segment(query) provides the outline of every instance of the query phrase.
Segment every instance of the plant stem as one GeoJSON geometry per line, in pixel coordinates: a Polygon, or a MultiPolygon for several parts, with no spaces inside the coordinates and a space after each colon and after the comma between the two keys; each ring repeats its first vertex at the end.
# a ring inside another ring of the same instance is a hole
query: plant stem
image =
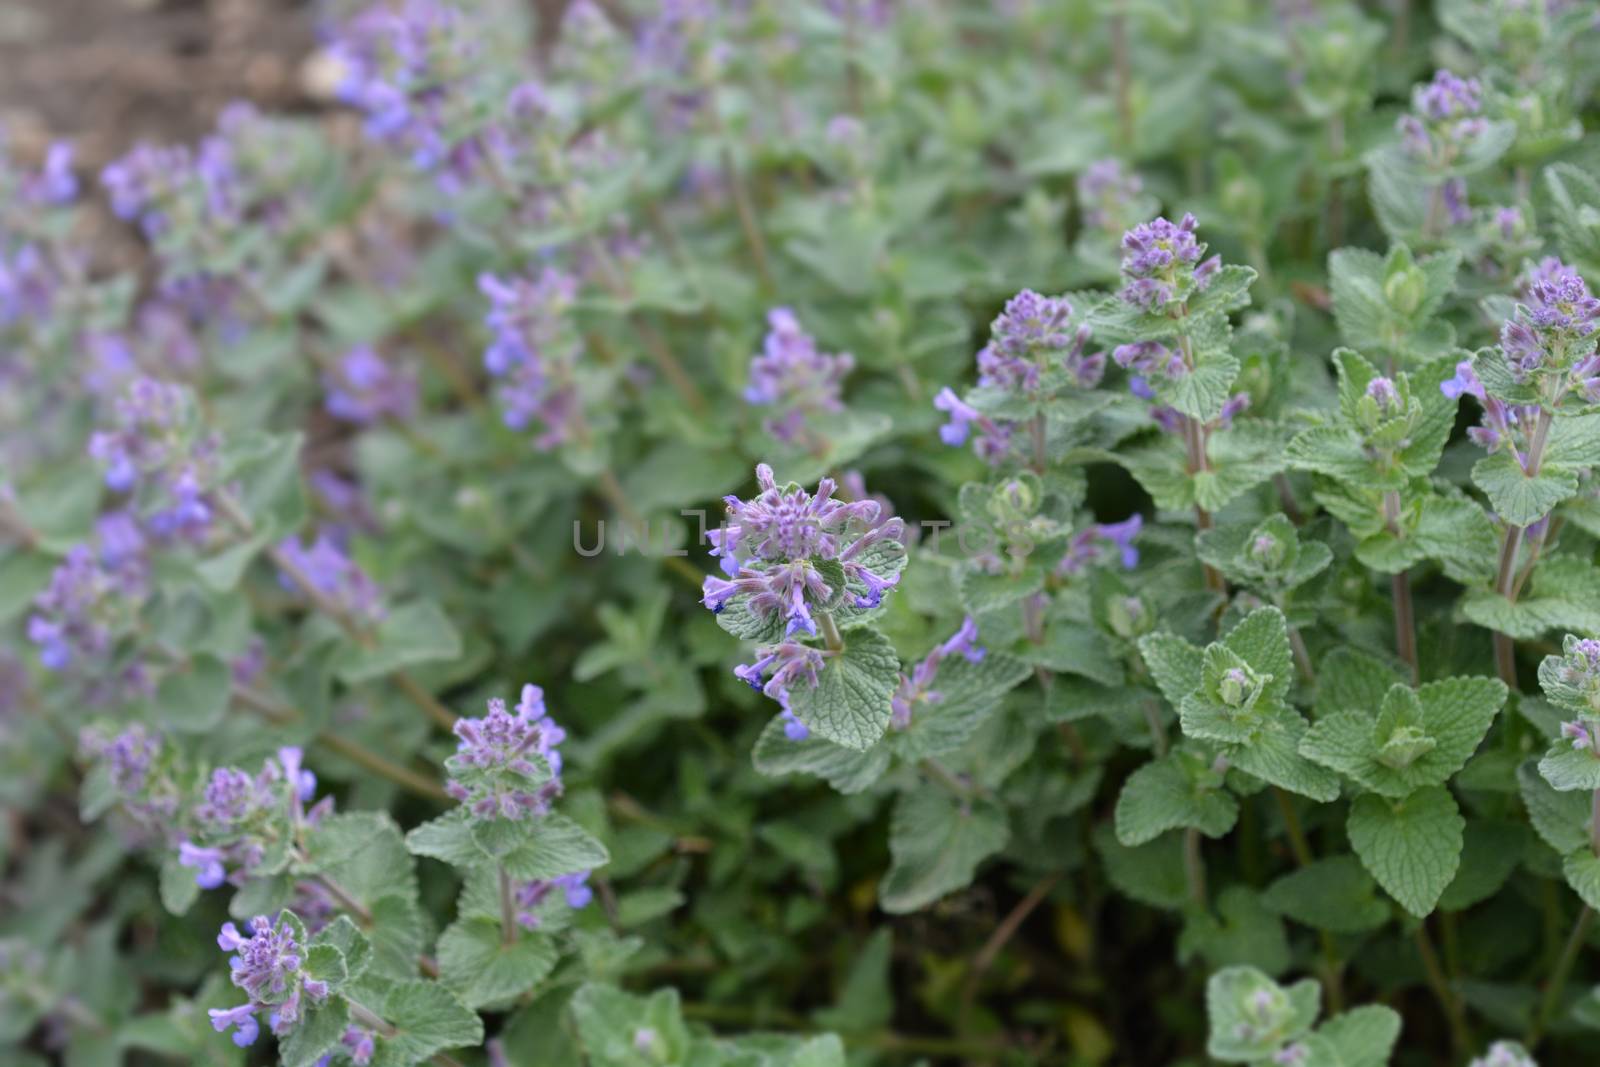
{"type": "MultiPolygon", "coordinates": [[[[345,997],[352,1021],[386,1038],[391,1038],[398,1033],[398,1029],[379,1015],[353,999],[345,997]]],[[[429,1061],[440,1067],[462,1067],[459,1061],[443,1052],[432,1055],[429,1061]]]]}
{"type": "Polygon", "coordinates": [[[1190,899],[1204,912],[1207,908],[1206,872],[1201,847],[1201,836],[1198,830],[1192,827],[1185,830],[1184,839],[1184,855],[1185,873],[1190,899]]]}
{"type": "Polygon", "coordinates": [[[768,250],[757,219],[753,202],[743,176],[738,170],[727,140],[723,120],[717,115],[717,127],[723,138],[720,150],[720,162],[724,178],[730,189],[741,231],[747,245],[763,290],[769,296],[777,291],[771,270],[768,250]]]}
{"type": "Polygon", "coordinates": [[[503,863],[498,866],[499,899],[501,913],[502,943],[508,946],[516,941],[516,925],[511,880],[503,863]]]}
{"type": "MultiPolygon", "coordinates": [[[[450,801],[448,793],[434,780],[390,760],[355,741],[331,731],[322,731],[313,738],[314,743],[333,751],[354,763],[420,796],[435,800],[450,801]]],[[[286,724],[301,720],[305,717],[296,709],[279,705],[270,699],[243,686],[235,685],[231,693],[235,700],[275,723],[286,724]]]]}
{"type": "Polygon", "coordinates": [[[1044,902],[1061,877],[1061,872],[1055,871],[1041,878],[998,924],[973,959],[963,993],[963,1004],[971,1004],[981,979],[1005,945],[1012,939],[1030,914],[1044,902]]]}
{"type": "Polygon", "coordinates": [[[1420,680],[1420,672],[1415,630],[1414,610],[1409,579],[1409,569],[1391,575],[1391,586],[1394,609],[1396,648],[1399,656],[1410,668],[1412,685],[1417,685],[1420,680]]]}
{"type": "Polygon", "coordinates": [[[1578,954],[1584,944],[1595,914],[1594,910],[1585,905],[1580,912],[1548,982],[1536,1015],[1524,1039],[1524,1043],[1530,1051],[1537,1051],[1547,1028],[1554,1016],[1568,977],[1578,954]]]}
{"type": "Polygon", "coordinates": [[[843,651],[845,646],[843,639],[830,613],[820,611],[815,617],[827,647],[830,652],[838,653],[843,651]]]}
{"type": "Polygon", "coordinates": [[[1472,1047],[1472,1038],[1460,1002],[1450,989],[1442,970],[1424,920],[1418,923],[1415,938],[1418,950],[1429,985],[1444,1012],[1451,1034],[1451,1041],[1458,1057],[1466,1056],[1472,1047]]]}
{"type": "MultiPolygon", "coordinates": [[[[1343,967],[1331,934],[1326,930],[1318,929],[1319,942],[1324,961],[1323,984],[1330,1012],[1336,1013],[1343,1008],[1342,972],[1343,967]]],[[[1314,857],[1291,798],[1281,788],[1274,786],[1273,792],[1285,824],[1293,855],[1301,868],[1308,868],[1314,861],[1314,857]]]]}
{"type": "Polygon", "coordinates": [[[1110,19],[1114,68],[1116,108],[1121,146],[1126,152],[1133,148],[1134,132],[1131,93],[1131,67],[1126,25],[1126,0],[1117,0],[1116,8],[1110,19]]]}

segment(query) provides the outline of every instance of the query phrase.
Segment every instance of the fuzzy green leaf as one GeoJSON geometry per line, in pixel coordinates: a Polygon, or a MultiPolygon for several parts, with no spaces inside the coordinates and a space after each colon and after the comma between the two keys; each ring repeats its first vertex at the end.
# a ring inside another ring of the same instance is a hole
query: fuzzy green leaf
{"type": "Polygon", "coordinates": [[[1362,795],[1352,803],[1346,829],[1356,853],[1381,886],[1413,915],[1421,919],[1431,912],[1458,871],[1465,825],[1453,796],[1443,786],[1428,786],[1397,802],[1371,794],[1362,795]]]}
{"type": "Polygon", "coordinates": [[[960,799],[937,787],[928,786],[901,795],[895,805],[889,832],[890,867],[879,885],[880,904],[885,911],[898,914],[916,910],[970,884],[981,861],[1003,848],[1010,837],[1004,809],[988,799],[960,799]]]}
{"type": "Polygon", "coordinates": [[[790,708],[801,721],[824,740],[865,752],[884,735],[892,714],[890,700],[899,682],[900,659],[887,639],[875,630],[860,628],[845,633],[846,649],[827,658],[814,688],[801,685],[790,690],[790,708]]]}
{"type": "Polygon", "coordinates": [[[1129,847],[1142,844],[1173,828],[1194,827],[1212,839],[1223,836],[1233,827],[1238,815],[1238,804],[1221,786],[1221,777],[1212,772],[1198,756],[1182,752],[1173,752],[1142,767],[1128,778],[1118,798],[1115,810],[1115,824],[1118,840],[1129,847]]]}

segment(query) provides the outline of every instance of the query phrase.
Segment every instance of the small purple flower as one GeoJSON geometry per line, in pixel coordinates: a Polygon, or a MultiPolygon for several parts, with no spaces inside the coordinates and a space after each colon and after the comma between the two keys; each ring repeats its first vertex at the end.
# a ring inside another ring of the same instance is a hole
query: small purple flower
{"type": "Polygon", "coordinates": [[[356,1067],[366,1067],[371,1061],[375,1053],[375,1039],[373,1033],[361,1027],[352,1025],[347,1028],[340,1039],[346,1053],[356,1067]]]}
{"type": "Polygon", "coordinates": [[[1092,525],[1074,536],[1056,569],[1057,575],[1068,576],[1080,574],[1090,565],[1101,560],[1105,548],[1116,548],[1123,568],[1130,570],[1137,566],[1140,556],[1134,541],[1142,530],[1142,516],[1137,513],[1118,523],[1092,525]]]}
{"type": "Polygon", "coordinates": [[[223,854],[220,849],[200,847],[185,839],[179,845],[178,859],[181,866],[196,869],[195,882],[202,889],[215,889],[222,885],[226,878],[226,872],[223,862],[223,854]]]}
{"type": "Polygon", "coordinates": [[[939,430],[941,439],[946,445],[959,446],[967,441],[970,424],[983,421],[984,417],[977,410],[966,404],[947,385],[936,396],[934,402],[935,408],[949,415],[951,420],[939,430]]]}
{"type": "Polygon", "coordinates": [[[792,742],[806,741],[810,736],[810,730],[790,709],[785,708],[780,716],[783,726],[784,733],[787,739],[792,742]]]}
{"type": "Polygon", "coordinates": [[[304,592],[300,584],[305,581],[340,612],[360,622],[375,623],[385,617],[379,587],[349,556],[332,531],[320,531],[308,548],[298,537],[289,537],[277,545],[285,564],[293,570],[280,576],[280,582],[286,589],[304,592]]]}
{"type": "Polygon", "coordinates": [[[360,425],[370,424],[385,418],[404,420],[415,412],[417,401],[417,384],[415,378],[387,364],[370,345],[361,345],[352,349],[339,359],[335,367],[323,374],[326,410],[333,416],[360,425]]]}
{"type": "Polygon", "coordinates": [[[72,168],[73,158],[73,147],[70,142],[58,141],[49,146],[42,171],[28,181],[26,187],[26,196],[35,203],[49,205],[59,205],[69,203],[76,197],[79,185],[72,168]]]}
{"type": "Polygon", "coordinates": [[[966,616],[955,634],[933,649],[907,673],[902,674],[896,690],[891,699],[891,727],[902,730],[910,726],[917,705],[939,703],[944,694],[932,688],[940,666],[946,659],[958,655],[973,663],[982,662],[988,651],[977,643],[978,633],[976,621],[970,616],[966,616]]]}
{"type": "Polygon", "coordinates": [[[1564,739],[1569,740],[1573,749],[1583,751],[1594,751],[1594,740],[1588,728],[1582,721],[1574,720],[1561,723],[1560,736],[1564,739]]]}
{"type": "Polygon", "coordinates": [[[813,690],[819,682],[818,673],[825,665],[825,652],[788,640],[775,645],[758,648],[754,662],[736,667],[734,675],[754,689],[787,706],[787,695],[789,690],[801,685],[813,690]]]}
{"type": "MultiPolygon", "coordinates": [[[[1397,123],[1404,147],[1415,158],[1433,167],[1448,167],[1467,146],[1487,129],[1487,123],[1479,114],[1482,107],[1482,88],[1477,79],[1460,79],[1449,70],[1438,70],[1432,81],[1413,88],[1412,113],[1402,116],[1397,123]]],[[[1459,200],[1462,191],[1458,188],[1455,194],[1459,200]]]]}
{"type": "Polygon", "coordinates": [[[1457,399],[1463,395],[1473,396],[1481,402],[1485,399],[1485,392],[1473,369],[1471,359],[1466,359],[1456,363],[1454,377],[1442,383],[1440,387],[1443,394],[1452,399],[1457,399]]]}
{"type": "Polygon", "coordinates": [[[255,1017],[256,1007],[249,1003],[230,1009],[209,1009],[208,1014],[214,1029],[219,1033],[225,1033],[232,1027],[235,1031],[231,1039],[236,1046],[243,1048],[251,1046],[259,1036],[259,1025],[255,1017]]]}
{"type": "MultiPolygon", "coordinates": [[[[1170,379],[1181,378],[1187,373],[1187,368],[1180,353],[1172,350],[1154,340],[1116,346],[1112,353],[1112,358],[1119,366],[1136,372],[1145,389],[1149,388],[1148,379],[1157,375],[1170,379]]],[[[1134,389],[1135,395],[1139,395],[1138,389],[1134,389]]]]}
{"type": "Polygon", "coordinates": [[[1374,401],[1381,417],[1388,417],[1397,412],[1400,402],[1400,398],[1394,382],[1386,377],[1379,376],[1372,379],[1365,388],[1365,395],[1374,401]]]}
{"type": "Polygon", "coordinates": [[[798,320],[790,309],[779,307],[768,312],[769,329],[762,351],[752,362],[749,383],[743,396],[749,404],[776,408],[775,412],[763,425],[779,440],[793,443],[804,435],[807,416],[820,412],[842,411],[840,396],[843,379],[854,368],[854,357],[846,353],[830,355],[818,350],[815,340],[800,327],[798,320]]]}
{"type": "Polygon", "coordinates": [[[1031,290],[1025,289],[1008,300],[1002,312],[991,324],[991,334],[995,347],[1006,356],[1031,358],[1039,350],[1058,350],[1067,348],[1073,340],[1068,328],[1073,309],[1066,297],[1045,297],[1031,290]]]}
{"type": "Polygon", "coordinates": [[[514,894],[517,910],[515,918],[518,924],[526,929],[536,929],[542,924],[538,911],[542,905],[559,891],[569,909],[580,910],[592,903],[593,891],[588,882],[591,872],[586,870],[564,875],[554,879],[528,881],[516,887],[514,894]]]}

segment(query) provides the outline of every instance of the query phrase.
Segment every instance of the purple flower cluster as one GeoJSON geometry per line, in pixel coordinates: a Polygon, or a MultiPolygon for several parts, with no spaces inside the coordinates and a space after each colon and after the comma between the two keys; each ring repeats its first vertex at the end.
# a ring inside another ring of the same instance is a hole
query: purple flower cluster
{"type": "Polygon", "coordinates": [[[516,819],[546,813],[552,800],[560,795],[562,762],[558,747],[567,734],[548,715],[541,688],[530,684],[523,686],[515,713],[508,711],[505,701],[497,698],[488,700],[488,714],[482,719],[459,719],[453,728],[458,740],[458,751],[447,759],[446,767],[451,776],[445,787],[452,797],[467,805],[475,817],[516,819]]]}
{"type": "Polygon", "coordinates": [[[947,659],[958,654],[971,663],[982,662],[987,650],[976,643],[978,636],[977,626],[972,616],[966,616],[955,634],[932,650],[907,673],[902,674],[896,690],[891,699],[891,726],[904,730],[910,726],[915,708],[920,704],[939,703],[944,695],[932,687],[940,665],[947,659]]]}
{"type": "Polygon", "coordinates": [[[341,99],[364,113],[367,136],[402,149],[419,170],[435,172],[451,187],[472,178],[483,164],[486,151],[480,95],[490,91],[482,82],[494,65],[483,62],[484,41],[493,40],[490,27],[472,18],[462,6],[441,0],[403,0],[398,4],[376,3],[333,29],[332,53],[344,77],[338,89],[341,99]]]}
{"type": "MultiPolygon", "coordinates": [[[[1142,400],[1154,400],[1157,394],[1151,380],[1174,380],[1186,376],[1190,369],[1180,353],[1159,342],[1145,341],[1117,346],[1111,354],[1118,365],[1133,372],[1128,379],[1129,391],[1142,400]]],[[[1239,392],[1225,401],[1219,414],[1209,425],[1209,429],[1230,428],[1233,419],[1249,407],[1249,393],[1239,392]]],[[[1165,433],[1174,434],[1182,432],[1185,418],[1172,407],[1157,404],[1150,409],[1150,416],[1165,433]]]]}
{"type": "Polygon", "coordinates": [[[1480,113],[1482,109],[1482,86],[1476,78],[1462,79],[1447,70],[1439,69],[1431,82],[1414,87],[1412,100],[1413,110],[1399,119],[1396,123],[1406,150],[1418,161],[1435,168],[1447,167],[1488,128],[1480,113]]]}
{"type": "Polygon", "coordinates": [[[1570,371],[1571,385],[1581,391],[1590,403],[1600,402],[1600,358],[1594,354],[1596,322],[1600,319],[1600,300],[1591,295],[1583,278],[1559,260],[1548,256],[1533,270],[1524,290],[1525,303],[1517,304],[1513,318],[1503,325],[1500,342],[1508,364],[1519,382],[1524,382],[1542,371],[1570,371]]]}
{"type": "Polygon", "coordinates": [[[1195,239],[1198,223],[1194,215],[1186,213],[1176,225],[1162,216],[1139,225],[1124,234],[1122,268],[1124,284],[1119,296],[1127,303],[1151,313],[1161,313],[1174,303],[1186,300],[1191,293],[1204,289],[1221,266],[1220,256],[1214,256],[1201,262],[1206,246],[1195,239]]]}
{"type": "Polygon", "coordinates": [[[34,599],[35,612],[28,621],[28,637],[38,647],[41,664],[50,671],[63,671],[74,661],[94,659],[104,655],[110,647],[112,633],[107,618],[116,614],[119,585],[114,576],[103,567],[89,546],[79,545],[72,548],[53,573],[48,586],[34,599]]]}
{"type": "Polygon", "coordinates": [[[819,681],[818,673],[825,664],[827,653],[795,641],[786,640],[777,644],[757,648],[755,661],[735,668],[735,676],[756,690],[779,702],[786,715],[786,732],[791,740],[802,740],[810,734],[805,725],[795,718],[789,708],[789,690],[799,685],[814,689],[819,681]],[[790,727],[791,720],[798,731],[790,727]]]}
{"type": "Polygon", "coordinates": [[[358,623],[375,624],[385,617],[381,589],[350,556],[338,530],[321,530],[307,547],[297,535],[286,539],[277,546],[281,561],[288,573],[280,574],[280,583],[285,589],[305,593],[305,584],[340,614],[358,623]]]}
{"type": "Polygon", "coordinates": [[[131,380],[114,401],[115,428],[91,435],[88,453],[103,466],[106,487],[118,493],[143,492],[151,505],[144,516],[145,527],[156,539],[203,543],[211,534],[215,509],[209,497],[215,469],[216,440],[199,428],[191,392],[182,386],[139,375],[131,380]]]}
{"type": "Polygon", "coordinates": [[[807,417],[815,413],[842,411],[840,396],[843,379],[854,368],[854,357],[847,353],[833,355],[820,352],[814,339],[801,328],[797,318],[789,308],[773,308],[768,314],[769,331],[765,338],[762,351],[751,363],[749,383],[743,395],[749,404],[777,409],[763,424],[778,441],[797,442],[805,436],[807,417]]]}
{"type": "Polygon", "coordinates": [[[1143,180],[1136,174],[1125,171],[1122,162],[1114,157],[1092,162],[1076,179],[1076,192],[1084,226],[1115,235],[1127,226],[1129,211],[1136,205],[1143,191],[1143,180]]]}
{"type": "Polygon", "coordinates": [[[514,889],[514,898],[517,910],[515,916],[516,922],[525,929],[533,930],[541,927],[540,909],[557,891],[561,893],[568,907],[576,910],[585,908],[593,899],[593,889],[587,884],[591,871],[581,871],[548,880],[534,880],[522,883],[514,889]]]}
{"type": "Polygon", "coordinates": [[[283,836],[286,827],[315,824],[333,809],[331,796],[307,812],[305,805],[316,795],[316,775],[303,767],[303,752],[297,747],[283,747],[253,776],[232,766],[214,770],[192,812],[196,837],[210,844],[198,844],[191,838],[183,838],[178,845],[179,864],[196,871],[195,882],[203,889],[215,889],[229,879],[228,866],[234,867],[233,881],[240,885],[262,862],[268,843],[283,836]]]}
{"type": "Polygon", "coordinates": [[[498,392],[505,424],[518,431],[535,422],[544,428],[534,444],[543,451],[554,448],[581,434],[583,414],[574,371],[581,350],[568,319],[577,294],[577,278],[553,267],[546,267],[536,279],[518,277],[505,280],[488,273],[479,277],[479,288],[492,304],[486,321],[494,336],[484,355],[485,368],[500,382],[498,392]]]}
{"type": "Polygon", "coordinates": [[[323,1001],[329,994],[328,984],[303,972],[304,956],[292,926],[281,915],[276,926],[265,916],[257,916],[248,924],[249,936],[242,935],[232,921],[223,924],[216,943],[225,952],[235,953],[230,960],[230,978],[234,986],[246,992],[248,1002],[232,1009],[211,1009],[208,1013],[215,1031],[221,1033],[234,1030],[232,1041],[241,1048],[252,1045],[259,1035],[258,1013],[267,1012],[270,1031],[279,1036],[289,1034],[302,1017],[306,1000],[323,1001]]]}
{"type": "Polygon", "coordinates": [[[1091,335],[1087,324],[1069,330],[1073,307],[1065,297],[1048,298],[1024,289],[1008,301],[1002,312],[991,324],[991,341],[978,354],[979,384],[1012,392],[1033,392],[1039,389],[1047,358],[1059,352],[1059,361],[1080,387],[1091,388],[1097,384],[1104,370],[1104,353],[1085,355],[1085,348],[1091,335]]]}
{"type": "Polygon", "coordinates": [[[360,345],[345,353],[323,376],[326,410],[334,417],[360,425],[371,424],[385,418],[404,420],[414,413],[417,403],[417,382],[413,376],[390,365],[369,345],[360,345]]]}
{"type": "Polygon", "coordinates": [[[811,612],[838,594],[815,565],[820,560],[841,565],[847,585],[860,588],[853,601],[857,608],[876,607],[885,591],[897,584],[898,573],[883,575],[873,570],[862,559],[874,545],[901,537],[905,525],[898,518],[882,519],[878,502],[868,499],[846,502],[833,497],[837,484],[830,478],[821,479],[814,495],[795,485],[777,486],[771,467],[763,463],[755,469],[760,493],[747,502],[727,496],[728,519],[721,528],[707,534],[728,578],[705,577],[702,602],[717,613],[734,597],[748,596],[750,609],[764,619],[780,612],[787,622],[786,634],[818,632],[811,612]]]}
{"type": "Polygon", "coordinates": [[[1099,562],[1109,550],[1115,550],[1123,568],[1130,570],[1138,565],[1140,554],[1134,542],[1142,530],[1143,517],[1137,513],[1119,523],[1093,524],[1073,537],[1065,554],[1055,570],[1059,576],[1074,576],[1082,573],[1091,565],[1099,562]]]}
{"type": "Polygon", "coordinates": [[[81,751],[102,765],[124,811],[142,825],[154,830],[166,830],[180,808],[177,788],[161,770],[163,747],[162,740],[140,724],[135,723],[110,736],[87,727],[80,735],[79,743],[81,751]]]}

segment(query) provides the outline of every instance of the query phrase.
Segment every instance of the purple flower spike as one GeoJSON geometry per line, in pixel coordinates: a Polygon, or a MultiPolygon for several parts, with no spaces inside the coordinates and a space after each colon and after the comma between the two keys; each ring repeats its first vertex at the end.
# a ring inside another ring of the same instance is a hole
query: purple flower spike
{"type": "Polygon", "coordinates": [[[222,863],[223,855],[220,849],[199,847],[186,840],[180,842],[178,858],[181,866],[196,869],[195,882],[202,889],[215,889],[222,885],[226,878],[226,871],[222,863]]]}
{"type": "Polygon", "coordinates": [[[831,355],[820,352],[814,339],[802,330],[793,312],[787,308],[775,308],[768,313],[769,330],[762,351],[752,362],[749,382],[744,395],[749,404],[777,409],[764,425],[779,441],[794,442],[804,437],[808,415],[843,410],[840,395],[843,379],[854,368],[854,358],[847,353],[831,355]]]}

